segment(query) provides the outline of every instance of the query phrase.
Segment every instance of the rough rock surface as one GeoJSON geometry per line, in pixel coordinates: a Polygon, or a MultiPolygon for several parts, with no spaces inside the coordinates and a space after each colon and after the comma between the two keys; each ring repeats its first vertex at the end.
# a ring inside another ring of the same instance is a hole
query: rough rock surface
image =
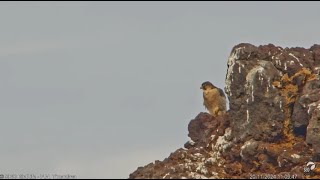
{"type": "Polygon", "coordinates": [[[308,49],[298,47],[294,48],[282,48],[270,44],[257,47],[250,44],[242,43],[233,48],[227,62],[228,67],[226,77],[226,84],[225,91],[229,99],[229,110],[225,115],[214,118],[209,113],[200,113],[195,119],[191,120],[188,126],[190,141],[184,144],[184,148],[181,148],[170,154],[170,156],[162,161],[156,161],[138,169],[129,175],[129,178],[162,178],[166,179],[173,178],[320,178],[320,81],[319,77],[320,69],[320,45],[314,45],[308,49]],[[316,168],[308,171],[309,166],[305,165],[310,161],[315,163],[316,168]]]}

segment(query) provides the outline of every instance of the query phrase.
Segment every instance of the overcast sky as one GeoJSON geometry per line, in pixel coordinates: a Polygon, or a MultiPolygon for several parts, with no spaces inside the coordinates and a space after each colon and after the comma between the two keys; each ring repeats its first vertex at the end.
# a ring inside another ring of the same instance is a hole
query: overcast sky
{"type": "Polygon", "coordinates": [[[1,124],[0,139],[0,174],[66,174],[75,175],[80,178],[128,178],[129,174],[138,168],[156,160],[162,160],[188,140],[187,124],[200,112],[205,111],[202,102],[201,82],[210,81],[220,88],[224,88],[228,56],[233,46],[244,41],[256,45],[272,43],[276,45],[293,47],[298,46],[307,48],[319,42],[319,33],[320,2],[0,2],[0,119],[1,124]]]}

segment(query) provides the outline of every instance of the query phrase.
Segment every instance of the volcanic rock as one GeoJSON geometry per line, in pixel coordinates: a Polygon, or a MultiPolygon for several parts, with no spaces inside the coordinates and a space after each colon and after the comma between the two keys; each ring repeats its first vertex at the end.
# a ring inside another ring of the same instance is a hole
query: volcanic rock
{"type": "Polygon", "coordinates": [[[161,179],[178,178],[194,178],[198,179],[215,178],[320,178],[320,80],[319,76],[320,70],[320,45],[314,45],[308,49],[299,47],[291,48],[283,48],[272,44],[257,46],[246,43],[242,43],[234,46],[226,63],[228,67],[226,75],[226,82],[225,91],[229,101],[229,110],[223,115],[214,117],[207,113],[202,112],[189,122],[188,128],[190,140],[184,144],[185,148],[181,148],[175,151],[162,161],[156,161],[138,169],[129,175],[129,179],[140,178],[157,178],[161,179]],[[308,161],[315,163],[315,169],[311,170],[307,165],[308,161]]]}

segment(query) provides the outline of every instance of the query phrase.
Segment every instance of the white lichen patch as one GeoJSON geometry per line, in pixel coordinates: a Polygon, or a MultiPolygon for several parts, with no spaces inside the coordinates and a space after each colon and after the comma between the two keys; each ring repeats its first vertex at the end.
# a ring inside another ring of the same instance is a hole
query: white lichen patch
{"type": "Polygon", "coordinates": [[[245,47],[238,47],[240,48],[236,48],[233,52],[232,51],[228,59],[228,67],[226,81],[226,87],[225,89],[227,94],[229,94],[229,96],[233,96],[232,95],[230,87],[233,80],[233,71],[236,60],[238,60],[240,56],[241,50],[242,52],[245,47]]]}
{"type": "Polygon", "coordinates": [[[279,161],[279,157],[277,160],[278,164],[278,167],[281,167],[281,162],[279,161]]]}
{"type": "Polygon", "coordinates": [[[251,141],[247,141],[247,143],[246,141],[242,147],[241,145],[241,149],[240,154],[241,158],[244,158],[243,153],[243,151],[246,147],[251,145],[251,141]]]}
{"type": "Polygon", "coordinates": [[[248,158],[248,156],[244,157],[243,151],[254,151],[254,148],[257,148],[258,145],[257,142],[252,139],[248,141],[247,141],[242,145],[240,149],[241,149],[240,154],[241,158],[246,159],[248,158]]]}
{"type": "Polygon", "coordinates": [[[225,137],[226,136],[219,136],[215,145],[214,149],[219,151],[224,152],[227,147],[230,146],[231,142],[227,141],[225,137]]]}
{"type": "Polygon", "coordinates": [[[200,162],[196,168],[196,172],[201,173],[199,174],[207,175],[208,173],[208,171],[203,162],[201,162],[201,164],[200,162]]]}
{"type": "Polygon", "coordinates": [[[217,172],[211,172],[212,176],[208,178],[211,179],[222,179],[222,177],[219,177],[217,172]]]}
{"type": "Polygon", "coordinates": [[[169,175],[171,174],[169,173],[166,174],[161,178],[164,179],[169,175]]]}
{"type": "Polygon", "coordinates": [[[241,150],[245,149],[246,147],[251,145],[252,141],[250,139],[248,142],[247,140],[241,148],[241,150]]]}
{"type": "Polygon", "coordinates": [[[259,64],[262,66],[257,66],[251,69],[247,75],[246,78],[246,82],[245,86],[246,92],[248,95],[250,92],[251,96],[252,102],[254,102],[254,80],[258,73],[258,78],[261,82],[262,84],[263,79],[262,75],[264,74],[264,70],[263,66],[265,66],[265,63],[261,61],[259,64]]]}
{"type": "Polygon", "coordinates": [[[225,133],[224,136],[226,139],[230,139],[231,137],[231,133],[232,131],[230,127],[229,127],[225,129],[225,133]]]}
{"type": "Polygon", "coordinates": [[[199,153],[195,153],[194,155],[198,157],[202,157],[203,155],[199,153]]]}
{"type": "Polygon", "coordinates": [[[310,107],[309,105],[307,113],[310,114],[310,107]]]}
{"type": "Polygon", "coordinates": [[[189,156],[190,160],[194,161],[198,160],[198,157],[194,155],[190,154],[189,156]]]}
{"type": "Polygon", "coordinates": [[[193,140],[189,140],[188,143],[193,146],[195,143],[193,140]]]}
{"type": "Polygon", "coordinates": [[[240,75],[241,73],[241,69],[243,68],[244,68],[244,64],[241,63],[241,61],[236,61],[236,62],[238,66],[238,70],[240,75]],[[241,67],[242,67],[242,68],[241,68],[241,67]]]}
{"type": "Polygon", "coordinates": [[[263,83],[263,79],[264,79],[261,74],[262,73],[258,73],[258,78],[261,84],[261,87],[263,83]]]}
{"type": "Polygon", "coordinates": [[[215,135],[211,135],[210,138],[211,136],[211,142],[215,137],[215,135]]]}
{"type": "Polygon", "coordinates": [[[172,172],[176,172],[176,169],[174,167],[170,167],[170,170],[172,170],[172,172]]]}
{"type": "MultiPolygon", "coordinates": [[[[318,107],[316,102],[314,102],[309,104],[308,105],[308,109],[307,113],[310,114],[311,108],[313,111],[314,108],[313,107],[317,106],[318,108],[319,104],[318,107]]],[[[304,105],[305,105],[305,104],[304,103],[304,105]]]]}
{"type": "Polygon", "coordinates": [[[303,67],[303,66],[298,58],[291,53],[289,53],[289,55],[296,59],[298,61],[299,65],[303,67]]]}
{"type": "Polygon", "coordinates": [[[276,59],[275,62],[277,66],[281,66],[281,61],[278,56],[274,58],[276,59]]]}
{"type": "Polygon", "coordinates": [[[219,162],[220,164],[221,154],[216,148],[214,144],[212,144],[212,148],[213,154],[212,152],[211,156],[214,160],[214,162],[219,162]]]}
{"type": "Polygon", "coordinates": [[[207,159],[206,159],[204,163],[207,165],[212,165],[216,163],[217,162],[215,158],[211,157],[207,159]]]}
{"type": "Polygon", "coordinates": [[[283,112],[282,103],[281,99],[279,102],[279,106],[282,112],[283,112]]]}
{"type": "Polygon", "coordinates": [[[219,136],[215,144],[212,144],[212,152],[214,153],[210,153],[213,162],[218,162],[218,166],[221,166],[224,162],[221,158],[221,152],[225,152],[228,147],[231,146],[231,142],[227,140],[227,139],[231,137],[231,129],[228,129],[227,127],[225,134],[223,136],[219,136]]]}
{"type": "Polygon", "coordinates": [[[279,75],[282,76],[283,76],[283,75],[282,71],[279,71],[279,75]]]}
{"type": "Polygon", "coordinates": [[[252,91],[251,89],[251,94],[252,102],[254,102],[254,88],[253,83],[251,87],[252,91]]]}
{"type": "Polygon", "coordinates": [[[180,158],[183,159],[185,158],[185,153],[181,153],[181,154],[180,158]]]}
{"type": "MultiPolygon", "coordinates": [[[[314,67],[314,69],[318,75],[320,72],[320,67],[314,67]]],[[[319,75],[318,78],[319,80],[319,75]]]]}
{"type": "Polygon", "coordinates": [[[296,154],[292,154],[291,157],[297,159],[301,158],[300,157],[300,155],[296,154]]]}
{"type": "Polygon", "coordinates": [[[246,120],[248,124],[249,122],[249,110],[247,109],[246,113],[247,111],[247,120],[246,120]]]}
{"type": "Polygon", "coordinates": [[[295,64],[294,61],[290,61],[290,65],[294,65],[295,64]]]}
{"type": "Polygon", "coordinates": [[[190,171],[193,169],[191,168],[193,164],[194,163],[188,162],[184,164],[184,169],[190,171]]]}
{"type": "Polygon", "coordinates": [[[269,88],[271,87],[270,77],[268,77],[268,78],[267,82],[268,80],[267,88],[267,92],[269,92],[269,88]]]}
{"type": "Polygon", "coordinates": [[[190,172],[189,177],[193,179],[207,179],[207,177],[203,175],[197,174],[199,173],[190,172]]]}
{"type": "Polygon", "coordinates": [[[284,70],[287,70],[287,65],[285,61],[284,66],[284,70]]]}

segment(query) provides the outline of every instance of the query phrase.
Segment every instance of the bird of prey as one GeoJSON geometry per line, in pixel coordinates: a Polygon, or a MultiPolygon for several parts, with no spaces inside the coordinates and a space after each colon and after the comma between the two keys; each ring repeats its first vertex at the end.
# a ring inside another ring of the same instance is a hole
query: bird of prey
{"type": "Polygon", "coordinates": [[[222,89],[218,88],[208,81],[202,83],[201,87],[199,88],[203,90],[203,96],[204,100],[203,104],[212,116],[216,117],[221,115],[225,113],[226,111],[226,97],[222,89]]]}

